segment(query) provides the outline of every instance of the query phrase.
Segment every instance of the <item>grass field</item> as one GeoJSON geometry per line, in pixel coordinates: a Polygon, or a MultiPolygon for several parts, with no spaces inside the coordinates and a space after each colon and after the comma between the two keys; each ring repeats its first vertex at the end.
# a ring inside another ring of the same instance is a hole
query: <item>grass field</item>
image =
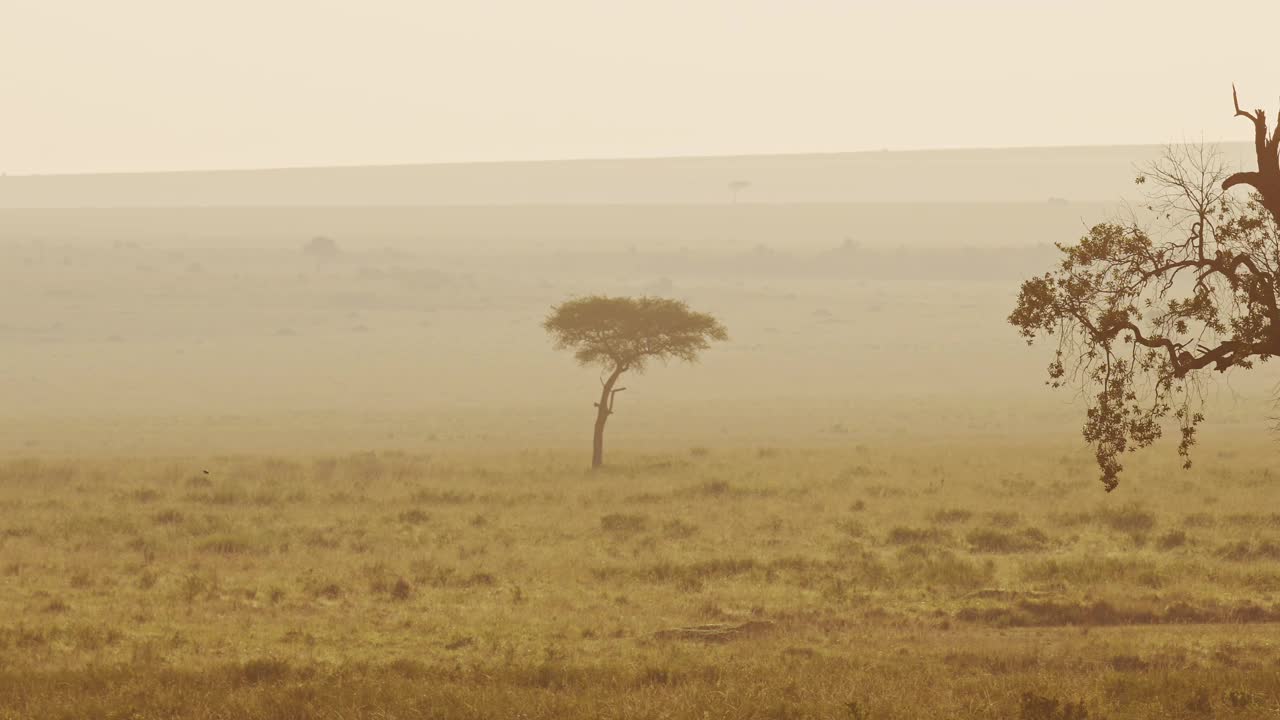
{"type": "Polygon", "coordinates": [[[1122,492],[1102,494],[1088,453],[1077,444],[905,443],[815,449],[698,447],[645,454],[616,453],[605,471],[587,472],[580,453],[529,451],[354,454],[336,457],[6,460],[0,477],[0,718],[211,718],[628,717],[1021,718],[1025,719],[1269,717],[1280,712],[1280,522],[1265,437],[1256,444],[1215,444],[1189,474],[1177,469],[1171,452],[1136,457],[1122,492]]]}

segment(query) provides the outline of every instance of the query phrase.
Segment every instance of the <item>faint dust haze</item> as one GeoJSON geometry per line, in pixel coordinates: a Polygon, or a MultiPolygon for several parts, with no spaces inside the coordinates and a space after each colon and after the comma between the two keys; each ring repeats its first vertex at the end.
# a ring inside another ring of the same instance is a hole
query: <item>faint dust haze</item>
{"type": "Polygon", "coordinates": [[[1058,720],[1264,718],[1280,706],[1280,523],[1276,412],[1280,342],[1280,76],[1273,70],[1280,9],[1269,3],[771,0],[171,1],[0,0],[0,705],[0,718],[335,720],[342,718],[744,718],[1058,720]]]}

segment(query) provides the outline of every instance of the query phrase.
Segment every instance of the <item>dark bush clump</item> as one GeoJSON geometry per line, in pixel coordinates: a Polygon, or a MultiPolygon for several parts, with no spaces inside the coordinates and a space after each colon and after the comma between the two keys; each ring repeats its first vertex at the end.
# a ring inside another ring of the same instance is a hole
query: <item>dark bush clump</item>
{"type": "Polygon", "coordinates": [[[899,526],[890,530],[887,536],[887,543],[895,545],[926,544],[936,544],[948,542],[951,536],[948,532],[935,528],[911,528],[899,526]]]}
{"type": "Polygon", "coordinates": [[[1062,703],[1058,700],[1038,695],[1027,691],[1021,698],[1019,720],[1088,720],[1088,715],[1082,703],[1074,703],[1070,702],[1062,703]]]}
{"type": "Polygon", "coordinates": [[[1160,550],[1167,551],[1184,546],[1187,542],[1187,534],[1182,530],[1169,530],[1158,538],[1156,542],[1156,547],[1160,550]]]}
{"type": "Polygon", "coordinates": [[[967,522],[972,516],[972,512],[968,510],[955,508],[939,510],[932,514],[931,519],[935,524],[958,524],[967,522]]]}
{"type": "Polygon", "coordinates": [[[647,525],[647,519],[642,515],[618,513],[614,513],[601,517],[601,526],[604,531],[612,533],[626,534],[644,531],[647,525]]]}
{"type": "Polygon", "coordinates": [[[1005,531],[988,528],[976,528],[965,537],[975,552],[990,553],[1014,553],[1033,552],[1043,549],[1048,543],[1049,539],[1039,528],[1028,528],[1018,531],[1005,531]]]}

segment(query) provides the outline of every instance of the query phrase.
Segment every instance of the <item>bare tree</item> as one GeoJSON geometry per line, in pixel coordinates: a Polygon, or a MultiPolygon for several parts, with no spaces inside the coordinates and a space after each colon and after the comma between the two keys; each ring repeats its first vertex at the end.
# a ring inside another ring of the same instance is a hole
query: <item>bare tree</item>
{"type": "Polygon", "coordinates": [[[1081,387],[1088,404],[1082,435],[1093,446],[1106,491],[1117,487],[1121,455],[1150,445],[1162,435],[1164,420],[1175,419],[1180,432],[1179,452],[1188,468],[1198,426],[1203,420],[1203,372],[1248,369],[1280,353],[1280,161],[1280,127],[1269,136],[1264,110],[1244,112],[1235,101],[1235,112],[1254,123],[1258,171],[1227,173],[1217,151],[1203,147],[1172,147],[1136,179],[1146,187],[1154,223],[1148,228],[1136,220],[1096,224],[1076,245],[1058,245],[1063,254],[1058,268],[1023,283],[1011,321],[1029,342],[1045,336],[1057,336],[1057,352],[1048,369],[1049,385],[1081,387]],[[1254,189],[1243,199],[1228,192],[1241,184],[1254,189]]]}
{"type": "Polygon", "coordinates": [[[712,315],[691,311],[685,302],[668,299],[644,297],[640,298],[589,296],[567,301],[555,307],[543,323],[544,329],[550,334],[557,349],[572,349],[578,362],[585,366],[599,366],[602,370],[600,399],[597,403],[593,439],[592,468],[599,467],[603,461],[603,434],[607,420],[614,411],[616,395],[626,389],[615,386],[624,372],[643,373],[650,360],[695,362],[700,352],[710,347],[710,342],[727,340],[726,329],[712,315]]]}

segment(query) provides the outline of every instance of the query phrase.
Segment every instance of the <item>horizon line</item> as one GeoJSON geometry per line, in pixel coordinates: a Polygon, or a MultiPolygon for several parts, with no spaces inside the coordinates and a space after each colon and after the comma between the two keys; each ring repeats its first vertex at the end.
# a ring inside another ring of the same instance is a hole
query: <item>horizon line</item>
{"type": "MultiPolygon", "coordinates": [[[[756,158],[863,155],[1065,150],[1142,148],[1156,148],[1192,144],[1188,142],[1149,142],[1142,143],[988,146],[850,150],[674,155],[602,156],[500,160],[417,161],[387,163],[294,165],[153,170],[97,170],[39,173],[16,173],[0,172],[0,179],[65,178],[152,175],[292,172],[314,170],[337,170],[516,165],[576,164],[623,162],[649,162],[695,160],[736,160],[756,158]]],[[[1206,144],[1215,146],[1250,145],[1245,140],[1206,144]]]]}

